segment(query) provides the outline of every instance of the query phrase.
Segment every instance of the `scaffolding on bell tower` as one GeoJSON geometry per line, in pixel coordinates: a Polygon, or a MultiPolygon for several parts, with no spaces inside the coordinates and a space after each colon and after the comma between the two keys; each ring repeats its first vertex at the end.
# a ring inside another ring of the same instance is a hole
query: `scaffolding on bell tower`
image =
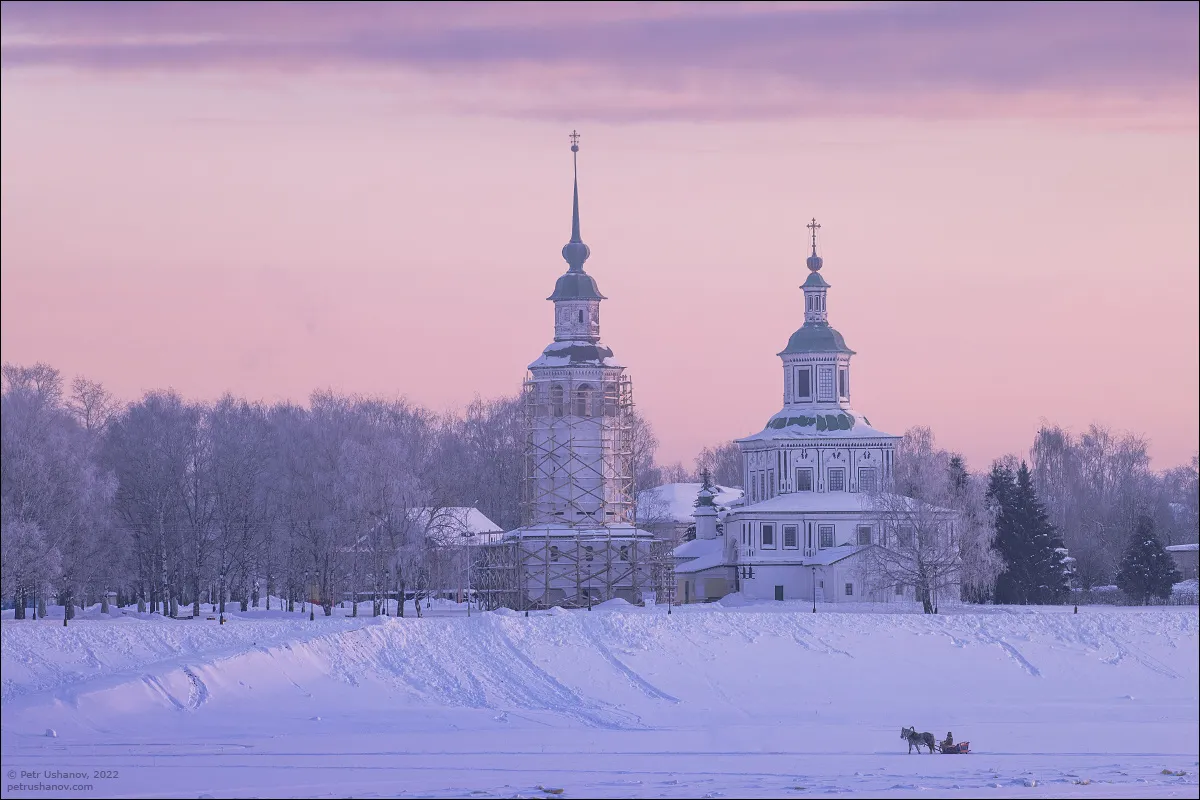
{"type": "Polygon", "coordinates": [[[522,403],[525,426],[524,472],[522,483],[522,521],[527,526],[551,524],[571,528],[595,528],[600,525],[632,522],[634,505],[633,410],[631,381],[620,369],[603,368],[572,375],[573,370],[561,370],[540,378],[530,375],[523,384],[522,403]],[[600,371],[617,374],[599,375],[600,371]]]}

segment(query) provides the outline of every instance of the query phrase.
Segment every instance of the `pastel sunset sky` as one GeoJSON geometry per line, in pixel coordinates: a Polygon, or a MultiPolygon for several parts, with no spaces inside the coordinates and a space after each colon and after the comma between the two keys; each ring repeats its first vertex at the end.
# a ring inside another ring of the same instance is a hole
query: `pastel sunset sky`
{"type": "Polygon", "coordinates": [[[702,446],[753,433],[782,405],[779,352],[801,322],[808,218],[819,218],[831,320],[858,354],[852,362],[854,406],[886,431],[925,425],[978,469],[1005,452],[1025,454],[1042,419],[1080,431],[1093,421],[1148,436],[1156,469],[1185,462],[1197,448],[1200,410],[1199,4],[777,3],[698,4],[4,3],[2,7],[2,269],[0,356],[98,379],[124,400],[167,386],[190,398],[304,399],[316,388],[408,398],[440,410],[519,390],[525,369],[553,336],[550,290],[566,266],[558,253],[570,235],[571,129],[580,130],[582,236],[593,251],[587,267],[608,299],[601,308],[603,338],[633,375],[635,400],[661,438],[660,460],[691,460],[702,446]]]}

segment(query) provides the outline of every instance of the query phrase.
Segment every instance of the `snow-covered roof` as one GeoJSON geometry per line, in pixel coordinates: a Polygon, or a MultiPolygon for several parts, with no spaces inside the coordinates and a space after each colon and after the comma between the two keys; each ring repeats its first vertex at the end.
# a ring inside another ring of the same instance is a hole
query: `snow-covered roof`
{"type": "Polygon", "coordinates": [[[725,565],[725,560],[722,552],[718,548],[718,552],[709,553],[686,562],[675,567],[675,573],[690,574],[725,565]]]}
{"type": "MultiPolygon", "coordinates": [[[[475,507],[418,507],[407,510],[407,517],[419,526],[427,526],[427,536],[439,544],[448,545],[482,544],[494,541],[502,535],[502,528],[493,522],[475,507]]],[[[369,546],[372,536],[363,534],[358,540],[359,547],[369,546]]]]}
{"type": "Polygon", "coordinates": [[[529,369],[581,365],[615,368],[623,366],[615,360],[611,349],[596,342],[572,340],[568,341],[556,341],[547,346],[540,357],[529,365],[529,369]]]}
{"type": "Polygon", "coordinates": [[[772,416],[761,431],[736,441],[743,442],[785,439],[898,439],[901,438],[872,427],[866,417],[859,414],[847,406],[824,405],[808,409],[785,408],[772,416]]]}
{"type": "Polygon", "coordinates": [[[675,558],[697,558],[708,554],[715,551],[720,553],[721,549],[721,539],[694,539],[682,543],[673,550],[673,554],[675,558]]]}
{"type": "MultiPolygon", "coordinates": [[[[692,523],[696,503],[702,484],[685,482],[665,484],[644,490],[638,494],[637,503],[638,520],[647,523],[667,520],[680,523],[692,523]]],[[[714,486],[715,493],[714,502],[719,509],[728,507],[742,498],[743,489],[720,486],[714,486]]]]}
{"type": "Polygon", "coordinates": [[[561,538],[568,538],[629,540],[653,538],[652,534],[627,523],[621,523],[587,528],[563,525],[531,525],[509,531],[501,535],[504,540],[516,539],[561,538]]]}
{"type": "Polygon", "coordinates": [[[1189,544],[1171,545],[1164,548],[1168,551],[1173,552],[1194,552],[1200,550],[1200,543],[1191,543],[1189,544]]]}
{"type": "Polygon", "coordinates": [[[502,528],[492,521],[475,507],[448,507],[446,508],[424,508],[412,509],[412,514],[424,520],[431,520],[429,535],[442,544],[468,544],[479,544],[493,541],[503,533],[502,528]]]}
{"type": "Polygon", "coordinates": [[[837,547],[818,550],[814,555],[803,557],[803,563],[807,566],[827,566],[842,560],[866,549],[869,546],[843,545],[837,547]]]}
{"type": "MultiPolygon", "coordinates": [[[[846,512],[871,512],[873,508],[873,495],[859,492],[790,492],[737,509],[738,514],[761,512],[771,513],[784,512],[807,513],[846,512]]],[[[906,505],[909,509],[916,510],[918,501],[899,495],[882,495],[879,500],[884,508],[902,508],[906,505]]],[[[953,513],[947,509],[941,509],[949,513],[953,513]]]]}

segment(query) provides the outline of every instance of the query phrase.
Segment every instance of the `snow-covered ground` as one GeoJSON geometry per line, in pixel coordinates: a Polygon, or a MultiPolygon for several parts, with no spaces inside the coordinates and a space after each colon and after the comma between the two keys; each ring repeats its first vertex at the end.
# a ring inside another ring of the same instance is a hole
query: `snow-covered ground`
{"type": "Polygon", "coordinates": [[[234,611],[226,622],[86,614],[65,627],[55,620],[2,622],[2,758],[5,797],[214,796],[552,797],[561,788],[563,797],[796,797],[832,793],[875,796],[1046,797],[1197,796],[1200,701],[1200,643],[1197,608],[969,608],[942,615],[811,610],[803,603],[740,605],[732,598],[725,605],[636,608],[616,602],[588,611],[474,613],[444,607],[425,619],[354,618],[234,611]],[[908,755],[898,732],[906,725],[972,742],[969,756],[908,755]],[[23,790],[38,784],[91,789],[23,790]]]}

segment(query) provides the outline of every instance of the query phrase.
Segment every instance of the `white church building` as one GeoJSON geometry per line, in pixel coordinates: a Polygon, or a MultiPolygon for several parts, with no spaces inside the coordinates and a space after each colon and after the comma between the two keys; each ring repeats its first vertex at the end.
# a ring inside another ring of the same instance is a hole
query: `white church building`
{"type": "MultiPolygon", "coordinates": [[[[522,492],[523,524],[484,550],[481,576],[494,604],[513,607],[584,606],[616,598],[638,603],[653,584],[652,534],[635,527],[631,381],[611,349],[600,342],[600,302],[606,299],[583,266],[592,251],[581,239],[578,179],[578,134],[571,134],[575,174],[570,241],[561,250],[568,269],[557,280],[549,299],[554,305],[554,339],[529,366],[522,396],[526,439],[522,492]]],[[[669,581],[669,557],[665,573],[669,581]]]]}
{"type": "Polygon", "coordinates": [[[736,441],[741,452],[745,491],[743,503],[721,514],[722,530],[717,533],[718,512],[703,495],[696,512],[696,538],[674,549],[677,602],[705,602],[739,590],[747,599],[810,600],[817,602],[854,602],[913,598],[912,586],[896,585],[883,590],[866,575],[866,551],[879,541],[879,517],[872,508],[872,495],[890,480],[897,436],[876,429],[852,404],[851,357],[855,354],[829,322],[827,303],[829,284],[822,276],[823,259],[817,255],[816,234],[819,227],[815,219],[808,226],[812,231],[812,255],[806,260],[809,273],[803,285],[804,322],[778,354],[782,362],[782,408],[769,418],[761,431],[736,441]]]}

